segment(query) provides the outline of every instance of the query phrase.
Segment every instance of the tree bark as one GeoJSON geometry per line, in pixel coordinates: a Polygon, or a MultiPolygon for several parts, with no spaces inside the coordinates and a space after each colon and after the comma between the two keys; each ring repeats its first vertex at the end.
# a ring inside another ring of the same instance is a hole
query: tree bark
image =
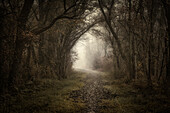
{"type": "Polygon", "coordinates": [[[24,4],[18,19],[18,25],[16,29],[17,29],[17,34],[15,44],[16,44],[14,54],[13,60],[11,68],[8,79],[8,84],[9,86],[7,87],[11,88],[14,87],[16,81],[15,81],[17,77],[18,72],[22,57],[23,50],[26,42],[26,40],[24,40],[24,38],[23,34],[25,33],[26,29],[26,25],[28,18],[30,12],[33,4],[34,0],[25,0],[24,3],[24,4]]]}
{"type": "Polygon", "coordinates": [[[147,77],[148,83],[148,87],[152,87],[151,72],[151,62],[152,58],[151,53],[151,40],[153,36],[153,12],[154,4],[154,0],[151,0],[150,9],[149,8],[150,12],[149,10],[150,15],[149,13],[150,25],[150,30],[148,40],[148,72],[147,77]]]}
{"type": "Polygon", "coordinates": [[[169,82],[170,80],[170,0],[161,0],[163,4],[165,12],[166,19],[167,23],[167,27],[166,32],[167,30],[168,37],[167,41],[168,41],[167,47],[166,51],[167,50],[166,54],[167,53],[166,55],[167,57],[167,61],[166,68],[167,68],[166,71],[166,76],[169,82]]]}

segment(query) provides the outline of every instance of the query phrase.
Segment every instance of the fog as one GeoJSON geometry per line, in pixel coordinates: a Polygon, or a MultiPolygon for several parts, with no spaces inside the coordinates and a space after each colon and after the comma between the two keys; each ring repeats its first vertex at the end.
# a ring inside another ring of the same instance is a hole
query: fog
{"type": "Polygon", "coordinates": [[[83,35],[77,43],[74,48],[74,50],[77,54],[77,58],[79,58],[74,62],[73,67],[73,68],[84,69],[91,69],[89,70],[93,69],[93,64],[96,57],[96,56],[99,57],[103,57],[104,49],[103,51],[103,46],[104,44],[102,40],[97,38],[97,37],[94,36],[87,32],[87,33],[83,35]]]}

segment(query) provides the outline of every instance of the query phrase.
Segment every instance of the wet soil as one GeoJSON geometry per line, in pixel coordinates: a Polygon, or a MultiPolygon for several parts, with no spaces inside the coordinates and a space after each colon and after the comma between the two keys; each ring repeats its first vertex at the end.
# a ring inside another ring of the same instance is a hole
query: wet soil
{"type": "Polygon", "coordinates": [[[83,113],[99,113],[100,111],[100,109],[102,109],[108,106],[100,106],[99,104],[102,100],[103,99],[108,99],[115,98],[116,95],[111,94],[111,92],[103,87],[102,77],[101,77],[100,73],[98,73],[92,72],[87,75],[87,77],[83,80],[85,81],[83,81],[85,85],[84,86],[82,89],[73,91],[70,95],[70,99],[71,97],[74,101],[75,102],[79,99],[83,100],[84,104],[85,102],[86,108],[81,111],[83,113]]]}

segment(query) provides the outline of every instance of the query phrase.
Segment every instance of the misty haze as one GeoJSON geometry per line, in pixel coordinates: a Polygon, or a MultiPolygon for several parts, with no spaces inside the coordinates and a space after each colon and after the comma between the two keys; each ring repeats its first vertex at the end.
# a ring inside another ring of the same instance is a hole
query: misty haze
{"type": "Polygon", "coordinates": [[[84,69],[88,69],[93,70],[95,67],[94,68],[95,58],[99,57],[101,59],[103,56],[104,58],[104,48],[103,50],[104,42],[100,39],[96,39],[98,38],[94,36],[89,33],[87,33],[82,37],[81,37],[79,41],[77,43],[74,48],[78,56],[77,55],[77,60],[74,62],[73,67],[73,68],[84,69]]]}
{"type": "Polygon", "coordinates": [[[170,22],[170,0],[1,0],[0,3],[0,113],[170,113],[170,22]]]}

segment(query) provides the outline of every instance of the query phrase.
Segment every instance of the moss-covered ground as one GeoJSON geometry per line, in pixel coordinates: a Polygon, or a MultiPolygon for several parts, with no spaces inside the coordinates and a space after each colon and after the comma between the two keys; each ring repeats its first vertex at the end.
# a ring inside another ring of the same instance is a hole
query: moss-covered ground
{"type": "Polygon", "coordinates": [[[77,112],[83,109],[84,105],[80,100],[75,103],[70,97],[69,99],[69,93],[75,90],[79,90],[84,85],[82,81],[85,78],[86,74],[79,72],[75,72],[75,73],[71,75],[68,79],[58,81],[60,80],[50,78],[50,79],[44,78],[46,79],[40,79],[36,81],[26,83],[26,84],[23,89],[20,89],[19,93],[15,95],[12,96],[7,94],[2,96],[0,102],[0,113],[57,113],[65,113],[69,112],[69,113],[73,112],[77,112]]]}
{"type": "Polygon", "coordinates": [[[12,96],[8,94],[1,96],[0,101],[0,113],[88,113],[86,112],[93,113],[170,113],[170,97],[169,93],[164,91],[160,87],[155,86],[151,89],[146,87],[146,83],[143,83],[138,80],[128,83],[125,82],[124,78],[116,79],[110,74],[103,73],[97,72],[83,71],[81,72],[75,72],[66,79],[64,80],[58,80],[53,78],[49,78],[39,79],[31,82],[25,83],[24,87],[19,89],[17,94],[12,96]]]}
{"type": "Polygon", "coordinates": [[[103,77],[104,87],[109,90],[110,90],[112,94],[111,94],[113,98],[109,99],[103,99],[101,105],[102,106],[107,106],[100,111],[103,113],[170,113],[170,96],[168,92],[165,93],[161,88],[155,86],[154,85],[152,89],[148,88],[147,89],[146,83],[142,83],[139,81],[137,81],[126,84],[125,83],[123,78],[121,79],[115,79],[114,76],[112,76],[108,74],[104,74],[102,75],[103,77]]]}

